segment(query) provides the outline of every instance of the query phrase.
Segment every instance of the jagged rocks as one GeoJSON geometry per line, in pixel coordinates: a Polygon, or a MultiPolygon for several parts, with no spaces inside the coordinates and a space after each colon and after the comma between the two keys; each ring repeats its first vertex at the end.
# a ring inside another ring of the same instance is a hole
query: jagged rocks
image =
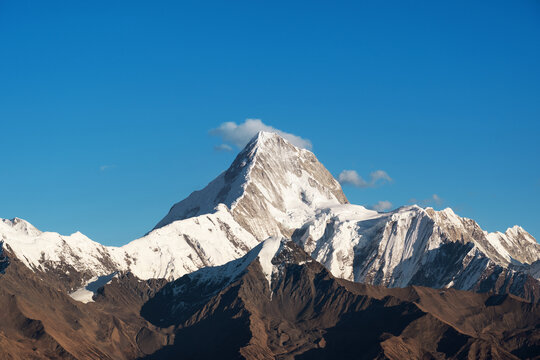
{"type": "Polygon", "coordinates": [[[1,240],[0,243],[0,274],[4,274],[6,269],[9,265],[9,259],[7,255],[5,253],[3,248],[4,244],[1,240]]]}

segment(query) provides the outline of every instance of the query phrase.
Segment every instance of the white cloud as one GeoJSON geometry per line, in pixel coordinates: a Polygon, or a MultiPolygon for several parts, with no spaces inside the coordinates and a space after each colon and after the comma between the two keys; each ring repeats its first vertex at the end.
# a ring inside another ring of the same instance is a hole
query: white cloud
{"type": "Polygon", "coordinates": [[[312,145],[311,141],[290,133],[288,133],[265,124],[259,119],[246,119],[244,123],[238,124],[234,122],[227,122],[223,123],[217,128],[210,130],[210,134],[216,136],[221,137],[223,141],[233,144],[242,149],[259,131],[275,132],[276,133],[296,146],[307,149],[311,149],[312,145]]]}
{"type": "Polygon", "coordinates": [[[381,183],[387,182],[391,182],[392,178],[383,170],[377,170],[371,173],[370,174],[370,180],[368,181],[364,180],[355,170],[343,170],[338,177],[338,181],[343,185],[352,185],[356,187],[363,188],[373,187],[381,183]]]}
{"type": "Polygon", "coordinates": [[[391,182],[392,180],[388,174],[385,171],[381,170],[376,170],[370,174],[371,181],[373,184],[380,180],[382,181],[386,181],[391,182]]]}
{"type": "Polygon", "coordinates": [[[233,150],[231,146],[227,144],[219,144],[221,145],[214,146],[214,150],[221,152],[229,152],[233,150]]]}
{"type": "Polygon", "coordinates": [[[440,205],[443,203],[443,199],[440,198],[437,194],[433,194],[431,198],[435,203],[435,204],[440,205]]]}
{"type": "Polygon", "coordinates": [[[112,169],[116,167],[116,165],[101,165],[99,168],[100,171],[102,172],[107,170],[112,169]]]}
{"type": "Polygon", "coordinates": [[[352,185],[358,187],[367,187],[368,183],[360,176],[358,174],[355,170],[343,170],[339,175],[338,180],[342,185],[347,184],[352,185]]]}
{"type": "Polygon", "coordinates": [[[370,208],[379,212],[383,212],[392,209],[393,204],[389,201],[380,201],[374,205],[370,206],[370,208]]]}

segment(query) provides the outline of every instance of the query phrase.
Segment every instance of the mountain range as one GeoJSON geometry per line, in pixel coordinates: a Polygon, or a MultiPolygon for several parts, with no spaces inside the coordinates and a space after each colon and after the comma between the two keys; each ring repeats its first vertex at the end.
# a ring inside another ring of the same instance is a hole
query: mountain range
{"type": "Polygon", "coordinates": [[[441,211],[412,205],[382,213],[349,203],[339,184],[310,151],[296,147],[275,133],[260,132],[244,147],[227,170],[202,189],[173,205],[167,215],[147,234],[121,247],[104,246],[77,232],[68,236],[39,230],[23,219],[0,220],[0,302],[11,314],[0,323],[0,352],[7,358],[112,359],[161,358],[351,358],[435,358],[533,358],[540,355],[540,244],[519,225],[502,232],[487,233],[473,220],[461,217],[448,208],[441,211]]]}

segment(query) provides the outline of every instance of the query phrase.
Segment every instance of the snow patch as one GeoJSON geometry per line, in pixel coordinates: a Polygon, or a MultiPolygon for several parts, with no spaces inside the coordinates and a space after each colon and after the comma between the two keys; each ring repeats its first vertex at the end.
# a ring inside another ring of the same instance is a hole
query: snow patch
{"type": "Polygon", "coordinates": [[[74,300],[84,303],[93,302],[93,297],[97,292],[98,289],[110,283],[113,278],[117,277],[117,272],[113,273],[105,276],[95,277],[89,280],[84,286],[73,292],[69,294],[74,300]]]}
{"type": "Polygon", "coordinates": [[[271,286],[272,273],[274,272],[275,267],[272,263],[272,259],[274,258],[280,247],[281,243],[281,239],[277,237],[271,237],[263,242],[261,248],[258,253],[258,258],[264,274],[270,286],[271,286]]]}

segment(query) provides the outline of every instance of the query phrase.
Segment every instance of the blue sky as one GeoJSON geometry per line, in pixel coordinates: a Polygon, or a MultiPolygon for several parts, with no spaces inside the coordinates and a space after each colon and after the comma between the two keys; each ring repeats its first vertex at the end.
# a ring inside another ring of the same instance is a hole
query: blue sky
{"type": "Polygon", "coordinates": [[[396,207],[414,200],[440,208],[450,206],[460,215],[476,219],[485,230],[496,231],[518,224],[540,238],[540,3],[536,1],[332,1],[299,1],[293,2],[231,1],[139,1],[45,2],[0,0],[0,218],[24,217],[39,228],[67,234],[79,230],[100,243],[121,245],[149,231],[167,212],[170,206],[210,181],[229,165],[237,151],[215,151],[223,139],[209,132],[227,121],[242,124],[247,118],[261,119],[264,124],[309,140],[316,155],[337,178],[343,170],[353,170],[369,184],[372,172],[383,170],[393,181],[377,180],[375,186],[343,187],[351,202],[370,206],[386,200],[396,207]]]}

